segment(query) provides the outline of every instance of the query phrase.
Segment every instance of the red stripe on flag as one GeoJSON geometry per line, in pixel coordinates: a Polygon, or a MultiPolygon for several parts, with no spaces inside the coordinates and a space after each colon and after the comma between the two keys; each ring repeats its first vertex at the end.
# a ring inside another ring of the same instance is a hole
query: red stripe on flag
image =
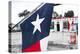
{"type": "Polygon", "coordinates": [[[23,49],[22,52],[30,52],[41,51],[40,45],[40,41],[37,42],[28,48],[23,49]]]}

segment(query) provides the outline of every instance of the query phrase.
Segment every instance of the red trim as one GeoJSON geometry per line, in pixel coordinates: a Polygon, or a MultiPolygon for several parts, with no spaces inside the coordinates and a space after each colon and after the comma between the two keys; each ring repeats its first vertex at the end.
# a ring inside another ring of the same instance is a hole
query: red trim
{"type": "Polygon", "coordinates": [[[51,18],[54,19],[61,19],[72,18],[78,18],[78,16],[74,17],[67,17],[55,18],[51,18]]]}

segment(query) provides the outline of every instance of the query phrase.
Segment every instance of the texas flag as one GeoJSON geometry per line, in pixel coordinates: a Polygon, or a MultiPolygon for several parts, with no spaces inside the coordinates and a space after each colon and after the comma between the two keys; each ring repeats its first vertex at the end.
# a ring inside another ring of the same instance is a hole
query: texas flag
{"type": "Polygon", "coordinates": [[[20,25],[22,32],[22,52],[30,52],[37,51],[41,51],[40,42],[40,41],[48,36],[50,31],[50,27],[51,21],[53,10],[54,4],[50,3],[46,3],[43,5],[39,8],[37,8],[39,9],[35,12],[23,22],[20,24],[20,25]]]}

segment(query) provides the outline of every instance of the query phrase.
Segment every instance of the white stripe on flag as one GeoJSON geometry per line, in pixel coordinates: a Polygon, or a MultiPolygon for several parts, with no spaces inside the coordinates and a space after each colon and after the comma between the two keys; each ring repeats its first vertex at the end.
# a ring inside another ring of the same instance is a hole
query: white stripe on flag
{"type": "Polygon", "coordinates": [[[40,43],[41,51],[47,51],[48,43],[49,36],[46,37],[41,40],[40,39],[40,43]]]}

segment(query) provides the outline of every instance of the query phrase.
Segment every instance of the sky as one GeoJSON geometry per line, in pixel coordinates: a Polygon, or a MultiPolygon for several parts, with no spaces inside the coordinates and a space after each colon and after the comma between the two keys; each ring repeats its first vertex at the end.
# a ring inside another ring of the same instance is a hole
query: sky
{"type": "MultiPolygon", "coordinates": [[[[26,9],[31,12],[39,5],[43,2],[41,2],[35,1],[37,2],[28,1],[24,2],[26,1],[13,1],[12,4],[12,20],[11,20],[13,24],[17,24],[20,20],[21,22],[21,19],[25,18],[23,17],[22,16],[21,18],[17,15],[22,12],[26,9]]],[[[74,12],[74,16],[78,16],[78,12],[79,14],[78,9],[78,4],[73,3],[75,4],[71,3],[59,3],[63,5],[55,6],[54,8],[54,12],[55,10],[58,14],[62,14],[63,17],[65,15],[63,14],[69,10],[73,10],[74,12]]],[[[55,1],[55,3],[56,3],[56,2],[55,1]]]]}

